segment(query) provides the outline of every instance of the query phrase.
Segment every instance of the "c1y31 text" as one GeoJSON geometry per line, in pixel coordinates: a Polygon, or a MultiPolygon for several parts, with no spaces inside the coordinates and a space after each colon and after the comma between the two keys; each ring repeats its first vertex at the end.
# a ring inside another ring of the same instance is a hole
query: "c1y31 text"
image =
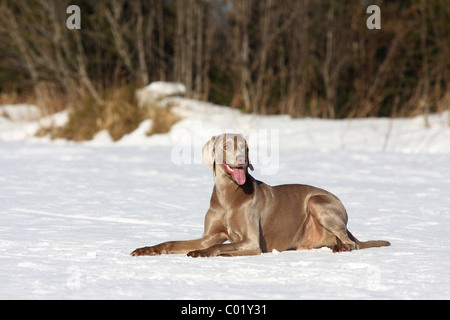
{"type": "Polygon", "coordinates": [[[229,304],[224,308],[218,308],[211,306],[206,307],[204,306],[196,306],[189,304],[186,306],[181,308],[181,315],[207,315],[210,317],[214,316],[215,312],[220,313],[225,313],[229,315],[266,315],[266,305],[247,305],[229,304]]]}

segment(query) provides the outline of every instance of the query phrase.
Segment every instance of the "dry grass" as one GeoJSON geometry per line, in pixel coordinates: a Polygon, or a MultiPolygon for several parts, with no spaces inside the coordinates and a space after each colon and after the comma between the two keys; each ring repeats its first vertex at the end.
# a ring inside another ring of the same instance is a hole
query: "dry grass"
{"type": "Polygon", "coordinates": [[[135,130],[140,123],[145,119],[145,113],[135,105],[133,96],[134,88],[128,86],[109,91],[105,94],[106,98],[103,105],[98,104],[90,97],[82,99],[74,104],[70,109],[69,114],[69,120],[65,126],[55,129],[52,135],[53,138],[63,138],[76,141],[80,141],[91,140],[97,132],[104,130],[108,130],[114,141],[119,140],[122,136],[135,130]]]}
{"type": "Polygon", "coordinates": [[[41,97],[38,99],[36,95],[36,91],[29,87],[18,92],[17,90],[12,90],[0,93],[0,105],[5,104],[27,104],[34,105],[40,108],[42,115],[49,115],[64,110],[67,104],[67,96],[60,87],[50,82],[40,82],[38,86],[41,97]]]}
{"type": "Polygon", "coordinates": [[[24,103],[24,101],[19,99],[19,96],[17,92],[15,91],[13,92],[6,92],[0,93],[0,105],[7,105],[11,104],[24,103]]]}
{"type": "Polygon", "coordinates": [[[25,104],[29,104],[38,105],[36,101],[36,99],[33,92],[26,91],[20,93],[16,91],[10,91],[6,92],[1,92],[0,95],[0,105],[4,105],[25,104]]]}
{"type": "Polygon", "coordinates": [[[96,105],[94,101],[90,99],[86,99],[78,102],[70,109],[68,122],[63,127],[55,128],[52,134],[52,139],[61,138],[76,141],[80,141],[91,140],[94,136],[96,132],[101,131],[98,125],[102,112],[102,106],[96,105]]]}
{"type": "Polygon", "coordinates": [[[181,120],[181,118],[173,113],[171,109],[173,105],[169,105],[164,108],[154,106],[149,109],[149,116],[153,121],[152,127],[150,129],[147,133],[147,136],[150,136],[154,134],[160,134],[169,132],[172,126],[177,122],[181,120]]]}
{"type": "Polygon", "coordinates": [[[138,108],[134,98],[134,87],[126,86],[105,92],[105,103],[101,105],[95,102],[95,100],[89,97],[77,101],[69,110],[69,121],[62,127],[56,127],[42,128],[35,134],[38,136],[44,136],[50,134],[53,139],[61,138],[79,142],[93,139],[94,135],[98,132],[103,130],[107,130],[115,142],[120,139],[125,135],[135,130],[143,120],[149,118],[153,119],[153,126],[146,135],[168,132],[173,124],[180,120],[179,118],[170,111],[170,106],[166,108],[153,107],[149,109],[138,108]]]}

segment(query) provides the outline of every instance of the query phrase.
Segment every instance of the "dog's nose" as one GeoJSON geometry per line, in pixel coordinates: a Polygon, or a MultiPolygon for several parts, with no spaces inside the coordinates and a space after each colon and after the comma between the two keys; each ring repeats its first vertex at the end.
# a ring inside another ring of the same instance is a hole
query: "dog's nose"
{"type": "Polygon", "coordinates": [[[246,157],[241,155],[237,156],[237,164],[240,165],[245,165],[246,161],[246,157]]]}

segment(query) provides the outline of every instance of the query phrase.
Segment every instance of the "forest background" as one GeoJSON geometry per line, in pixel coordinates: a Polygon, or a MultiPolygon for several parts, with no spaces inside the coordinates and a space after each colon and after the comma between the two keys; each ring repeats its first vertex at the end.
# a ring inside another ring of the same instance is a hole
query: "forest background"
{"type": "Polygon", "coordinates": [[[88,114],[104,111],[113,100],[124,101],[120,107],[130,114],[134,104],[132,91],[156,80],[181,82],[186,85],[186,97],[238,108],[244,112],[264,114],[288,114],[294,117],[346,118],[351,117],[408,116],[448,110],[450,105],[450,6],[448,0],[364,1],[302,0],[82,0],[0,0],[0,104],[26,101],[41,106],[47,114],[67,108],[80,109],[89,104],[88,114]],[[81,29],[70,30],[66,27],[67,7],[74,4],[81,9],[81,29]],[[381,8],[381,29],[368,29],[366,22],[370,15],[365,11],[373,3],[381,8]]]}

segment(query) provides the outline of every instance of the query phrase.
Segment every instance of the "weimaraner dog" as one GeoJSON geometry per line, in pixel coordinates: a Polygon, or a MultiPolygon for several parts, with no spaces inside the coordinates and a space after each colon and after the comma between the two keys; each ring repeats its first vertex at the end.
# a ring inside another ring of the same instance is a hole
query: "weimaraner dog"
{"type": "Polygon", "coordinates": [[[186,254],[192,257],[231,256],[256,255],[274,250],[281,251],[292,249],[296,250],[329,247],[333,248],[333,253],[373,247],[390,246],[389,242],[380,240],[362,242],[355,238],[346,228],[348,219],[346,210],[340,200],[328,191],[307,185],[296,184],[282,185],[273,187],[255,179],[249,174],[248,169],[254,170],[248,157],[249,151],[247,142],[243,136],[238,134],[224,134],[213,137],[202,149],[202,161],[213,170],[215,183],[210,202],[210,207],[205,218],[204,234],[200,239],[185,241],[172,241],[134,250],[131,255],[135,256],[169,254],[186,254]]]}

